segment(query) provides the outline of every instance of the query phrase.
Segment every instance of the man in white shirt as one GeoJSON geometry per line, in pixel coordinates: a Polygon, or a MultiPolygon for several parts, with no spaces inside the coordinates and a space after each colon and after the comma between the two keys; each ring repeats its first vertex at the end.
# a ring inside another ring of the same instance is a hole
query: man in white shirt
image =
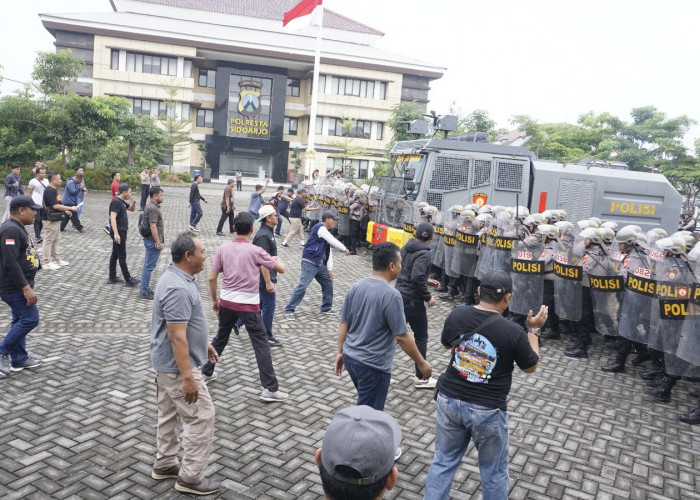
{"type": "Polygon", "coordinates": [[[300,279],[284,311],[285,317],[290,320],[295,319],[294,312],[296,308],[301,302],[305,294],[306,289],[314,278],[321,285],[322,295],[321,313],[331,312],[333,299],[333,260],[331,246],[349,255],[348,249],[329,233],[337,224],[337,216],[330,211],[324,211],[321,216],[321,221],[313,227],[305,244],[302,256],[300,279]]]}
{"type": "MultiPolygon", "coordinates": [[[[46,168],[44,163],[37,161],[34,168],[35,177],[29,181],[28,188],[28,195],[31,196],[35,204],[43,207],[43,194],[48,182],[46,178],[46,168]]],[[[36,210],[34,222],[35,242],[37,244],[42,242],[41,233],[43,226],[44,209],[42,208],[36,210]]]]}

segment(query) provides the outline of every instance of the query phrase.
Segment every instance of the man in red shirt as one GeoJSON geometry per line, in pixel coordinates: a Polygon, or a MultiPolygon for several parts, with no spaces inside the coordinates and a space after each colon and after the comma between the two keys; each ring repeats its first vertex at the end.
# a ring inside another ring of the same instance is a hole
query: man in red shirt
{"type": "Polygon", "coordinates": [[[111,176],[113,180],[112,179],[111,188],[111,200],[112,198],[113,200],[116,195],[119,188],[120,182],[120,173],[118,172],[112,172],[111,176]]]}

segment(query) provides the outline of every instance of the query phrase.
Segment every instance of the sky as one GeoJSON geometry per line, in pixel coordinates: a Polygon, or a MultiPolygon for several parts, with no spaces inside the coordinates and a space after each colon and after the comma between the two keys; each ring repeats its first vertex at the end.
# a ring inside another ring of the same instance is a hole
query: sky
{"type": "MultiPolygon", "coordinates": [[[[693,0],[589,0],[585,1],[537,0],[528,1],[502,0],[498,2],[463,0],[323,0],[326,7],[386,33],[376,46],[386,50],[406,55],[447,68],[443,78],[432,83],[429,108],[445,115],[453,101],[465,114],[477,109],[486,110],[499,128],[512,129],[512,116],[526,113],[541,123],[562,122],[575,123],[580,114],[609,112],[627,121],[632,108],[652,105],[669,117],[686,115],[700,123],[700,56],[698,30],[700,23],[700,2],[693,0]]],[[[111,11],[109,0],[26,0],[13,5],[12,14],[0,17],[0,72],[6,79],[0,88],[2,96],[22,86],[8,80],[28,81],[37,51],[54,51],[53,39],[40,23],[38,13],[111,11]]],[[[689,148],[700,135],[700,126],[694,126],[684,141],[689,148]]]]}

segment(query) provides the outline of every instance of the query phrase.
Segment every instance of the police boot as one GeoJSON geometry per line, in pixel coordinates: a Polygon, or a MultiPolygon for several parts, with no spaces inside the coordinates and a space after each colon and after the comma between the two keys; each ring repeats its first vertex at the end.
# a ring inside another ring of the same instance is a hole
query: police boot
{"type": "Polygon", "coordinates": [[[625,364],[627,356],[626,355],[618,354],[616,357],[615,361],[609,364],[602,366],[601,370],[605,372],[617,373],[625,371],[625,364]]]}
{"type": "Polygon", "coordinates": [[[550,330],[542,334],[540,338],[542,339],[549,340],[558,340],[562,337],[561,336],[559,329],[550,329],[550,330]]]}
{"type": "Polygon", "coordinates": [[[663,371],[659,369],[656,368],[645,372],[641,372],[639,375],[641,379],[648,380],[652,380],[664,375],[663,371]]]}
{"type": "Polygon", "coordinates": [[[588,358],[587,347],[575,346],[573,348],[567,349],[564,351],[565,356],[575,358],[588,358]]]}
{"type": "Polygon", "coordinates": [[[695,425],[700,424],[700,406],[689,413],[680,415],[679,418],[680,421],[691,425],[695,425]]]}
{"type": "Polygon", "coordinates": [[[644,389],[644,394],[651,396],[658,400],[662,402],[669,402],[671,399],[671,391],[677,379],[676,377],[672,377],[668,375],[664,375],[661,381],[657,387],[648,387],[644,389]]]}
{"type": "Polygon", "coordinates": [[[642,350],[638,350],[636,355],[632,360],[631,362],[633,366],[638,366],[643,363],[651,359],[649,353],[646,349],[642,350]]]}

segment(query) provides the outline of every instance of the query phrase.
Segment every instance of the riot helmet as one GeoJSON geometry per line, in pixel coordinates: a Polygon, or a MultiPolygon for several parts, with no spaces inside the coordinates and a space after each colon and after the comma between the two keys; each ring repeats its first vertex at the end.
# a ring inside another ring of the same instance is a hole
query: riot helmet
{"type": "Polygon", "coordinates": [[[597,229],[600,234],[601,234],[603,242],[607,244],[612,244],[615,237],[615,233],[611,228],[605,227],[601,227],[597,229]]]}
{"type": "Polygon", "coordinates": [[[547,238],[554,240],[559,238],[560,235],[559,230],[555,225],[547,224],[542,224],[538,226],[538,232],[547,238]]]}
{"type": "Polygon", "coordinates": [[[643,234],[640,227],[635,225],[627,225],[618,230],[615,236],[615,241],[620,244],[628,245],[632,245],[638,242],[639,236],[641,234],[643,234]]]}
{"type": "Polygon", "coordinates": [[[662,251],[673,253],[675,255],[681,255],[686,253],[686,247],[685,243],[682,238],[674,237],[669,237],[660,239],[656,242],[656,246],[662,251]]]}
{"type": "Polygon", "coordinates": [[[619,228],[619,224],[613,221],[606,221],[601,224],[601,228],[608,228],[615,232],[617,232],[619,228]]]}
{"type": "Polygon", "coordinates": [[[592,243],[600,245],[603,241],[602,237],[600,233],[596,228],[589,227],[584,229],[579,233],[579,237],[585,240],[586,239],[592,243]]]}

